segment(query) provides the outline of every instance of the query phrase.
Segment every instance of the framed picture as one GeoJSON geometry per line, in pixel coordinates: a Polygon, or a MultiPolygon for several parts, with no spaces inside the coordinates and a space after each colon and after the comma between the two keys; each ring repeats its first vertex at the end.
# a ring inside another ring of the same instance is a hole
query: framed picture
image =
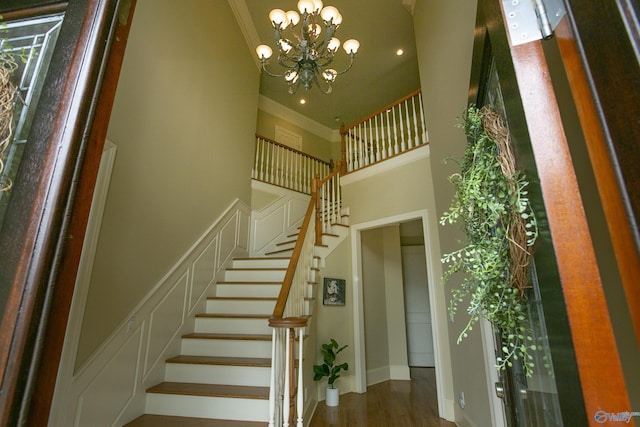
{"type": "Polygon", "coordinates": [[[323,305],[334,305],[341,306],[345,305],[345,293],[346,283],[344,279],[328,278],[324,278],[323,293],[323,305]]]}

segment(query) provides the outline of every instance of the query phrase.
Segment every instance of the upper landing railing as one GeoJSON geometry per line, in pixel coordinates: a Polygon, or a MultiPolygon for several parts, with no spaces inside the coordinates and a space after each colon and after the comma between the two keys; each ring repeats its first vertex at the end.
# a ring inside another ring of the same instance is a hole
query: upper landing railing
{"type": "Polygon", "coordinates": [[[341,126],[340,132],[341,136],[343,168],[342,174],[346,174],[403,153],[428,143],[428,136],[425,125],[421,91],[417,90],[401,99],[357,122],[347,127],[341,126]]]}
{"type": "Polygon", "coordinates": [[[256,134],[256,146],[252,178],[257,180],[307,194],[311,194],[311,183],[313,178],[317,176],[323,177],[327,176],[332,168],[330,163],[317,158],[262,136],[256,134]]]}

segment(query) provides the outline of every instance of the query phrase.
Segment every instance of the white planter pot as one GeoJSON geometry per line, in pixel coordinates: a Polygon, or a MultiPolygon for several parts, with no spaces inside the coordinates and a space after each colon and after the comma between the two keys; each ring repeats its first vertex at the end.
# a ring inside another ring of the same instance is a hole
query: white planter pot
{"type": "Polygon", "coordinates": [[[327,387],[326,390],[326,406],[333,407],[335,407],[339,405],[339,389],[337,388],[333,388],[327,387]]]}

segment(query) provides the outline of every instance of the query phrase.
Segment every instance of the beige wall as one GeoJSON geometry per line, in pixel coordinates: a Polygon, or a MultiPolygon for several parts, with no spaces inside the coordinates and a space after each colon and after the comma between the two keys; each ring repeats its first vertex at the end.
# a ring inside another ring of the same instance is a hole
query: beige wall
{"type": "Polygon", "coordinates": [[[304,129],[304,128],[262,110],[259,109],[256,127],[256,133],[270,139],[275,140],[275,129],[276,125],[302,136],[302,151],[313,156],[325,161],[332,159],[336,160],[340,157],[335,157],[335,152],[340,153],[340,146],[339,142],[332,142],[304,129]]]}
{"type": "Polygon", "coordinates": [[[108,134],[118,149],[89,291],[78,352],[77,365],[82,363],[169,270],[196,240],[236,198],[250,204],[250,176],[258,98],[259,74],[227,1],[183,0],[138,0],[108,134]]]}
{"type": "MultiPolygon", "coordinates": [[[[453,188],[447,178],[457,169],[455,164],[442,162],[449,156],[460,158],[466,145],[464,134],[456,126],[456,117],[460,117],[466,106],[470,74],[476,6],[476,0],[417,0],[414,21],[426,120],[431,142],[431,161],[434,189],[435,205],[438,217],[447,209],[453,195],[453,188]]],[[[459,313],[454,324],[449,324],[454,396],[456,401],[462,391],[466,397],[466,406],[463,411],[457,404],[456,421],[461,425],[491,426],[488,391],[480,333],[477,327],[460,345],[456,345],[457,336],[467,320],[464,313],[459,313]]],[[[458,240],[463,236],[453,227],[438,227],[439,246],[444,254],[458,247],[458,240]]],[[[441,264],[434,264],[441,273],[441,264]]]]}
{"type": "MultiPolygon", "coordinates": [[[[387,314],[385,288],[384,247],[383,228],[363,231],[361,235],[362,265],[362,282],[364,309],[366,366],[368,375],[381,369],[388,369],[389,363],[389,336],[387,328],[387,314]]],[[[366,383],[370,384],[370,377],[366,383]]]]}
{"type": "MultiPolygon", "coordinates": [[[[339,355],[338,363],[348,362],[349,366],[349,371],[341,373],[341,378],[337,380],[336,384],[341,390],[341,394],[353,390],[353,372],[355,365],[354,348],[353,297],[351,274],[351,260],[350,245],[347,238],[325,259],[326,266],[321,270],[321,277],[316,290],[316,304],[312,322],[317,333],[316,354],[315,363],[322,363],[322,356],[320,350],[321,344],[329,342],[331,338],[336,339],[340,345],[350,345],[339,355]],[[346,279],[345,306],[323,306],[322,301],[322,282],[324,277],[346,279]]],[[[326,377],[318,386],[318,399],[324,399],[324,390],[326,386],[326,377]]]]}
{"type": "Polygon", "coordinates": [[[403,372],[403,368],[408,369],[406,322],[402,265],[402,258],[400,238],[400,228],[399,224],[382,228],[383,234],[385,291],[387,311],[388,351],[392,379],[408,379],[407,372],[403,372]]]}

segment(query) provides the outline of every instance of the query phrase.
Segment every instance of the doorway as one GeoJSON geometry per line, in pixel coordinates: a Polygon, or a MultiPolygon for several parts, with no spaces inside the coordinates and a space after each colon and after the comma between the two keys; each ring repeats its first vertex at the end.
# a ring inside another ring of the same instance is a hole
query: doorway
{"type": "MultiPolygon", "coordinates": [[[[354,337],[356,366],[354,370],[355,376],[355,391],[362,393],[367,390],[367,386],[384,380],[384,369],[380,371],[381,358],[388,357],[388,375],[385,379],[397,378],[406,371],[406,379],[410,379],[408,358],[407,329],[404,292],[392,283],[382,284],[385,292],[381,301],[380,295],[367,295],[369,280],[377,281],[376,274],[399,274],[402,288],[402,275],[400,241],[400,232],[396,230],[398,250],[397,259],[397,272],[375,271],[368,275],[363,267],[370,249],[366,245],[369,238],[368,231],[379,229],[388,229],[399,228],[402,223],[416,221],[421,230],[420,240],[424,244],[424,255],[426,280],[431,286],[427,287],[429,314],[432,330],[433,360],[436,382],[438,412],[441,418],[453,419],[453,405],[444,398],[443,386],[447,380],[451,381],[450,369],[447,371],[447,358],[442,356],[442,352],[448,349],[448,336],[446,332],[446,314],[433,309],[437,301],[444,301],[443,291],[434,286],[438,279],[434,274],[429,238],[429,212],[424,210],[353,225],[351,234],[353,267],[354,322],[355,326],[354,337]],[[379,348],[391,348],[390,340],[394,342],[401,342],[402,354],[392,353],[379,348]],[[388,311],[398,313],[398,304],[402,307],[400,316],[388,317],[388,311]],[[385,332],[384,340],[374,334],[376,330],[385,332]],[[395,363],[404,356],[404,364],[402,368],[395,363]],[[368,340],[373,341],[375,336],[374,349],[367,345],[368,340]],[[378,363],[370,368],[367,363],[378,363]],[[367,356],[368,352],[375,352],[373,356],[367,356]],[[381,316],[385,319],[384,323],[380,321],[381,316]],[[375,305],[369,305],[372,299],[375,305]],[[397,333],[400,328],[402,333],[397,333]]],[[[386,239],[394,239],[388,235],[386,239]]]]}

